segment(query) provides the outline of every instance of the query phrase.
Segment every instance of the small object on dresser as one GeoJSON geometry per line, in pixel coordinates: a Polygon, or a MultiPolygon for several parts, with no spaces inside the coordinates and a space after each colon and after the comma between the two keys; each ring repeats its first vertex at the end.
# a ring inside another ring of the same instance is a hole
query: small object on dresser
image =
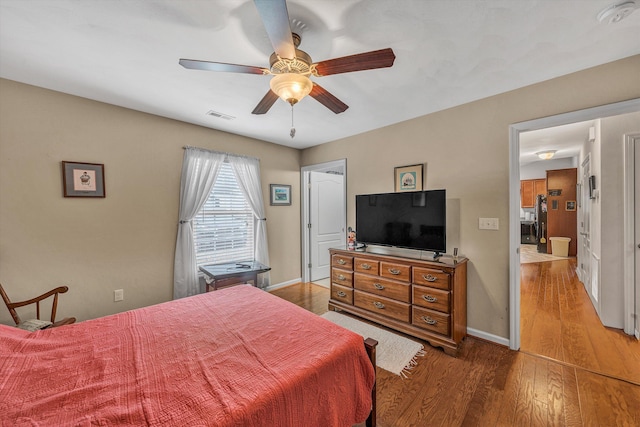
{"type": "Polygon", "coordinates": [[[350,226],[348,229],[347,246],[349,250],[355,250],[356,244],[356,232],[350,226]]]}

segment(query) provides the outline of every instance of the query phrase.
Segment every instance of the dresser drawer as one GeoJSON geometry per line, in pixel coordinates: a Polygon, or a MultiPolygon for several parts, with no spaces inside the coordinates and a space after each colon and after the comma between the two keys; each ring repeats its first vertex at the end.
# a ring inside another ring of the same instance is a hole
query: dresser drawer
{"type": "Polygon", "coordinates": [[[354,305],[372,312],[379,314],[404,322],[409,322],[411,305],[409,304],[361,291],[355,289],[354,294],[354,305]]]}
{"type": "Polygon", "coordinates": [[[349,287],[340,286],[332,283],[331,286],[331,299],[341,301],[351,305],[353,304],[353,289],[349,287]]]}
{"type": "Polygon", "coordinates": [[[332,266],[341,268],[349,270],[353,270],[353,257],[341,255],[339,254],[335,254],[333,255],[332,256],[332,266]]]}
{"type": "Polygon", "coordinates": [[[410,277],[411,267],[408,265],[391,263],[382,261],[380,263],[380,275],[384,277],[402,281],[406,282],[410,282],[411,276],[410,277]]]}
{"type": "Polygon", "coordinates": [[[412,324],[415,326],[444,335],[449,336],[450,334],[450,316],[447,314],[419,307],[414,305],[412,308],[412,324]]]}
{"type": "Polygon", "coordinates": [[[413,296],[412,300],[413,304],[430,309],[446,313],[450,313],[450,292],[438,289],[425,287],[416,285],[413,285],[413,296]]]}
{"type": "Polygon", "coordinates": [[[343,286],[352,287],[353,285],[353,272],[334,268],[331,269],[332,274],[331,283],[338,284],[343,286]]]}
{"type": "Polygon", "coordinates": [[[412,283],[445,290],[450,290],[450,275],[447,273],[440,270],[431,269],[419,267],[413,267],[413,278],[412,283]]]}
{"type": "Polygon", "coordinates": [[[363,258],[356,257],[354,260],[354,271],[366,273],[374,275],[379,275],[379,261],[363,258]]]}
{"type": "Polygon", "coordinates": [[[374,294],[409,303],[411,302],[411,287],[409,284],[382,278],[378,276],[372,276],[355,272],[354,275],[354,288],[374,294]]]}

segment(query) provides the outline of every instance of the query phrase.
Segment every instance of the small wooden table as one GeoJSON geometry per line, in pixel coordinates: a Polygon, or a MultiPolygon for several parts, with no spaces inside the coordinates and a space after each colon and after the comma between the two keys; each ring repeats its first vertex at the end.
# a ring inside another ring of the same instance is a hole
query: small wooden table
{"type": "Polygon", "coordinates": [[[216,290],[221,288],[246,283],[250,281],[257,287],[257,275],[271,270],[271,268],[256,261],[246,261],[244,262],[207,265],[200,267],[200,270],[212,280],[212,283],[207,283],[207,292],[216,290]]]}

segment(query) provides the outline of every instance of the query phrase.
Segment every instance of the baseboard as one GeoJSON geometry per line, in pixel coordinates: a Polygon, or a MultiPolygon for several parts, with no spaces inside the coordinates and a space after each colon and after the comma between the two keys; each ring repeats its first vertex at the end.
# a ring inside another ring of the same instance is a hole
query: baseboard
{"type": "Polygon", "coordinates": [[[302,280],[301,278],[297,278],[292,280],[275,284],[270,285],[264,289],[269,292],[270,291],[291,285],[296,284],[301,282],[302,280]]]}
{"type": "Polygon", "coordinates": [[[487,341],[493,342],[497,344],[509,347],[509,339],[498,336],[482,331],[467,327],[467,334],[487,341]]]}

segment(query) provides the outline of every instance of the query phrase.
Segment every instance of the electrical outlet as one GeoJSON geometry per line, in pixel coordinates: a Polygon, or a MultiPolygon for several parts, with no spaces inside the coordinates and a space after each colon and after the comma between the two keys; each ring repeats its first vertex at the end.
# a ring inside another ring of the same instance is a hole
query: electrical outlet
{"type": "Polygon", "coordinates": [[[479,229],[484,230],[498,230],[499,228],[499,222],[498,218],[479,218],[479,229]]]}
{"type": "Polygon", "coordinates": [[[114,290],[114,302],[123,301],[124,297],[124,293],[123,289],[117,289],[119,290],[114,290]]]}

